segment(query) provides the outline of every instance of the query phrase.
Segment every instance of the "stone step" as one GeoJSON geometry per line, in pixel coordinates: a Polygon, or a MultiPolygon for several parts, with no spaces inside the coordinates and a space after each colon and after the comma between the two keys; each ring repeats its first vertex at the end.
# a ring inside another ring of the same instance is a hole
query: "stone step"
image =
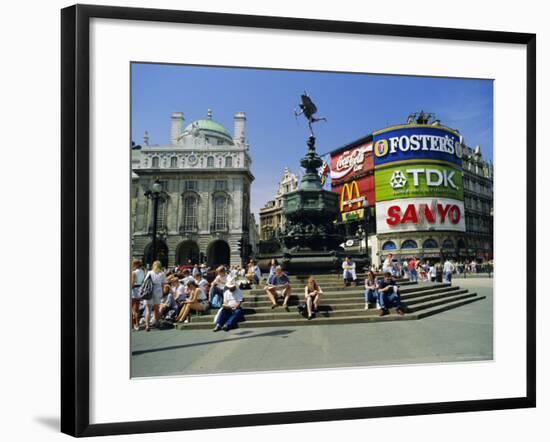
{"type": "MultiPolygon", "coordinates": [[[[354,302],[364,302],[364,290],[351,292],[341,293],[334,292],[332,293],[323,293],[321,300],[321,304],[326,305],[338,304],[354,302]]],[[[409,290],[401,293],[401,298],[404,300],[430,293],[438,293],[458,290],[459,286],[447,286],[449,285],[433,288],[425,287],[420,290],[409,290]]],[[[271,306],[271,301],[268,300],[267,295],[259,295],[252,297],[246,297],[243,306],[254,308],[271,306]]],[[[289,297],[289,306],[296,305],[304,302],[304,295],[300,295],[294,294],[289,297]]]]}
{"type": "MultiPolygon", "coordinates": [[[[330,291],[341,290],[347,290],[362,289],[364,285],[363,282],[360,283],[356,286],[344,286],[342,282],[331,284],[319,284],[321,288],[324,292],[330,291]]],[[[264,285],[261,284],[251,289],[243,290],[244,295],[251,294],[265,293],[264,285]]],[[[397,283],[400,287],[404,287],[414,285],[419,285],[416,283],[405,280],[397,283]]],[[[299,290],[303,292],[305,285],[299,285],[291,283],[293,291],[299,290]]]]}
{"type": "MultiPolygon", "coordinates": [[[[302,317],[288,318],[284,318],[271,321],[254,320],[250,319],[246,321],[239,323],[240,328],[278,327],[287,326],[308,326],[317,325],[365,323],[384,322],[404,320],[417,320],[439,313],[485,299],[487,297],[474,295],[474,297],[466,298],[429,308],[426,308],[421,311],[416,310],[403,316],[398,315],[393,311],[388,315],[382,317],[375,315],[353,314],[352,310],[348,316],[332,317],[318,317],[310,321],[307,320],[302,317]]],[[[181,330],[190,329],[213,329],[213,323],[197,323],[193,322],[188,324],[178,324],[177,328],[181,330]]]]}
{"type": "MultiPolygon", "coordinates": [[[[337,316],[345,314],[347,310],[353,310],[362,311],[366,314],[378,314],[377,309],[373,308],[366,311],[364,309],[364,301],[337,305],[324,305],[320,306],[319,315],[337,316]]],[[[265,308],[261,309],[251,308],[244,308],[245,317],[256,319],[276,319],[282,316],[296,314],[298,313],[296,306],[289,306],[290,312],[286,312],[280,305],[277,309],[265,308]]],[[[468,289],[426,296],[414,301],[415,308],[419,305],[424,305],[429,302],[444,298],[451,298],[455,299],[459,296],[468,294],[468,289]]],[[[192,319],[196,322],[212,322],[215,314],[213,311],[212,314],[198,316],[192,319]]]]}
{"type": "MultiPolygon", "coordinates": [[[[409,308],[409,313],[402,316],[396,314],[393,310],[391,314],[383,317],[378,316],[380,310],[374,309],[365,310],[361,308],[345,310],[319,312],[314,320],[308,321],[296,311],[275,313],[255,314],[248,316],[245,321],[240,323],[241,328],[294,325],[305,325],[302,323],[310,323],[325,324],[328,319],[333,320],[337,323],[368,322],[380,320],[411,319],[417,319],[469,303],[481,298],[475,293],[469,293],[457,294],[440,299],[426,300],[409,308]]],[[[205,329],[213,327],[213,315],[194,317],[190,323],[181,323],[175,325],[178,330],[190,329],[205,329]]]]}
{"type": "MultiPolygon", "coordinates": [[[[344,288],[341,287],[333,289],[323,289],[323,298],[334,296],[336,297],[362,295],[364,294],[364,288],[360,287],[344,288]]],[[[438,284],[420,285],[412,284],[404,286],[400,284],[400,292],[402,295],[418,291],[425,291],[435,289],[435,288],[450,287],[451,285],[447,283],[436,283],[438,284]]],[[[248,291],[242,291],[247,302],[251,302],[257,300],[267,300],[267,295],[264,290],[254,292],[248,291]]],[[[303,298],[303,289],[298,290],[294,290],[291,295],[296,297],[303,298]]]]}

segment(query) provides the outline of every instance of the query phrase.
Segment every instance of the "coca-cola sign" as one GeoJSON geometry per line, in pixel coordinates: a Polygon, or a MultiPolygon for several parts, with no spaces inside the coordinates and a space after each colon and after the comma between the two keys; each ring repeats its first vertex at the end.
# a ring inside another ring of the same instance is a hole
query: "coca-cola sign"
{"type": "Polygon", "coordinates": [[[340,181],[347,181],[373,168],[373,147],[372,142],[368,142],[335,155],[331,157],[331,178],[333,183],[340,181]]]}

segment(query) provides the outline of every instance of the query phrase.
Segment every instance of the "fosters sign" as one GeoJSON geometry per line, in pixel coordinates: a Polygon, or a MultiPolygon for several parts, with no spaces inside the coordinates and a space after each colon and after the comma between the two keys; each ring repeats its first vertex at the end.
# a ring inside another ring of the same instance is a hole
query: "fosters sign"
{"type": "Polygon", "coordinates": [[[435,197],[453,198],[460,200],[464,199],[462,172],[460,169],[450,166],[445,166],[437,164],[411,164],[405,163],[404,165],[383,168],[376,171],[376,197],[378,202],[402,198],[435,197]]]}
{"type": "Polygon", "coordinates": [[[416,199],[410,198],[408,199],[382,202],[376,204],[377,230],[378,233],[385,233],[424,230],[442,230],[465,231],[464,212],[464,206],[462,202],[457,200],[440,198],[420,198],[416,199]]]}
{"type": "Polygon", "coordinates": [[[373,134],[373,142],[374,162],[375,166],[398,161],[426,159],[448,162],[458,165],[462,164],[461,140],[459,134],[449,129],[427,126],[411,126],[407,125],[384,129],[373,134]]]}

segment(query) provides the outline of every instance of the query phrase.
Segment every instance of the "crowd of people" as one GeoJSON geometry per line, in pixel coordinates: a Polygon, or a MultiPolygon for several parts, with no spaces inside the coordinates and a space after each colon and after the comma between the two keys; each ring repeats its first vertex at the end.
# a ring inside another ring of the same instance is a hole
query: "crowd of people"
{"type": "Polygon", "coordinates": [[[389,272],[395,277],[408,279],[413,282],[452,282],[453,275],[460,276],[467,276],[468,274],[487,273],[491,276],[492,270],[492,262],[481,264],[473,260],[471,262],[455,261],[449,258],[445,258],[440,261],[430,261],[430,259],[419,260],[415,255],[409,259],[397,259],[390,253],[385,258],[381,266],[374,265],[369,268],[375,272],[389,272]]]}
{"type": "MultiPolygon", "coordinates": [[[[163,268],[160,261],[153,262],[150,270],[145,271],[140,260],[133,260],[131,276],[131,294],[132,328],[137,331],[143,329],[149,331],[153,328],[159,328],[162,323],[189,322],[193,314],[198,315],[216,309],[213,331],[230,330],[245,318],[242,305],[245,300],[244,290],[261,287],[262,273],[257,261],[251,260],[246,267],[222,265],[212,270],[204,264],[174,267],[170,269],[163,268]]],[[[401,301],[397,279],[404,278],[413,282],[426,281],[451,283],[453,274],[467,272],[476,273],[480,269],[475,261],[468,263],[457,263],[447,259],[442,262],[432,262],[428,259],[420,260],[414,256],[407,260],[397,260],[389,253],[380,266],[371,266],[364,281],[365,311],[375,305],[380,311],[380,316],[388,315],[390,308],[395,308],[398,314],[405,315],[406,307],[401,301]],[[383,277],[374,277],[381,272],[383,277]]],[[[289,311],[289,301],[292,294],[292,286],[289,277],[274,258],[270,264],[263,289],[272,309],[282,306],[284,310],[289,311]]],[[[304,289],[303,302],[298,305],[298,312],[310,321],[318,312],[323,291],[313,276],[308,279],[304,289]]],[[[356,263],[348,255],[342,263],[342,278],[344,286],[359,285],[356,263]]]]}
{"type": "MultiPolygon", "coordinates": [[[[150,270],[145,271],[140,260],[134,260],[132,264],[131,286],[132,327],[135,331],[159,328],[163,322],[174,323],[180,322],[187,323],[191,321],[192,313],[200,314],[213,310],[217,310],[214,316],[214,332],[221,330],[229,331],[244,319],[242,304],[245,300],[244,290],[259,286],[262,276],[260,268],[254,260],[250,261],[246,269],[239,266],[219,266],[213,271],[205,265],[177,266],[171,269],[163,268],[160,261],[154,261],[150,270]]],[[[265,279],[266,283],[263,288],[274,309],[279,306],[278,300],[282,298],[282,307],[289,312],[289,300],[292,290],[289,278],[277,261],[272,259],[269,273],[265,279]]],[[[318,311],[322,290],[312,276],[308,281],[304,289],[304,303],[299,306],[299,312],[306,316],[308,320],[312,319],[318,311]]]]}

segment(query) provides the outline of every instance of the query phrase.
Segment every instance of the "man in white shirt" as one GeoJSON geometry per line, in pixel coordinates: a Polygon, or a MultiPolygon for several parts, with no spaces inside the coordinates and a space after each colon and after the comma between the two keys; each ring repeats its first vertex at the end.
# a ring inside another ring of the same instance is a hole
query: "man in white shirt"
{"type": "Polygon", "coordinates": [[[342,264],[344,284],[345,286],[349,286],[353,282],[357,287],[356,265],[348,255],[342,264]]]}
{"type": "Polygon", "coordinates": [[[388,272],[392,274],[392,276],[394,275],[393,260],[393,256],[392,254],[388,254],[382,265],[382,272],[384,273],[388,273],[388,272]]]}
{"type": "Polygon", "coordinates": [[[241,307],[241,303],[243,302],[244,296],[241,290],[237,287],[235,279],[228,279],[226,283],[223,298],[223,303],[221,310],[217,316],[216,324],[213,330],[215,332],[221,330],[228,331],[236,325],[237,321],[242,320],[244,316],[241,307]]]}
{"type": "Polygon", "coordinates": [[[453,264],[447,259],[444,264],[443,267],[443,273],[445,281],[446,282],[451,283],[453,273],[455,268],[453,264]]]}

